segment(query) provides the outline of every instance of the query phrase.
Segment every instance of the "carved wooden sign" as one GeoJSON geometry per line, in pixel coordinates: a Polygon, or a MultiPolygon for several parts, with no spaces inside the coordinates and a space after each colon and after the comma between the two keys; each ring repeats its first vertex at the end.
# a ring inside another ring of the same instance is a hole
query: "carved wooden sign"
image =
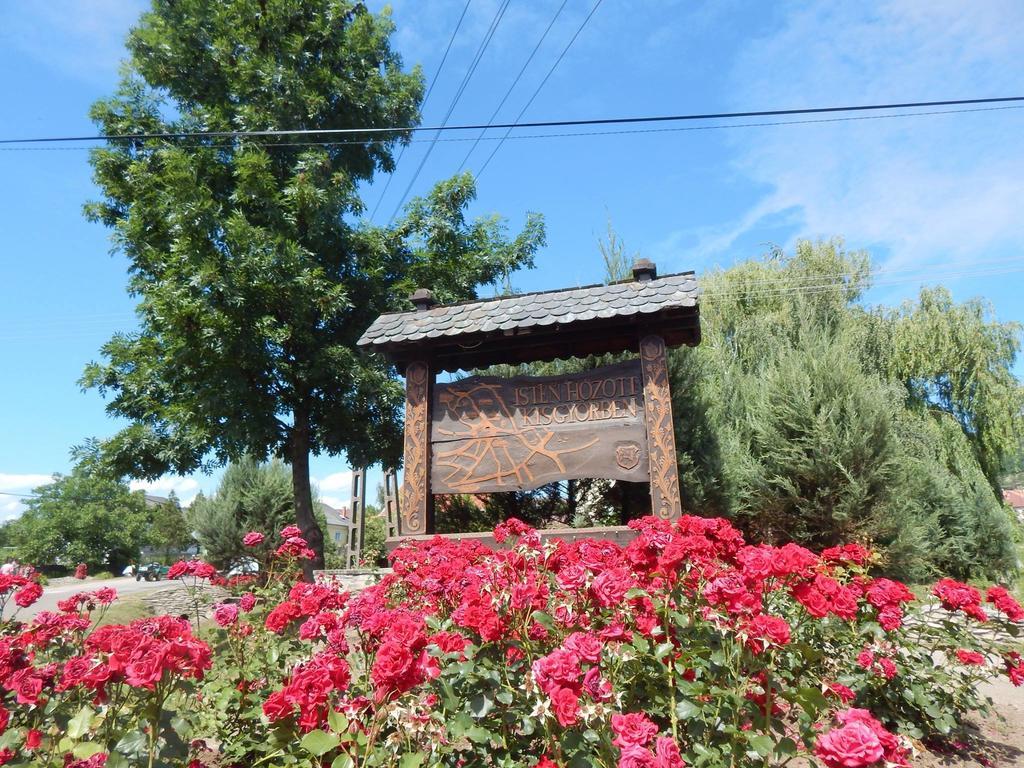
{"type": "Polygon", "coordinates": [[[559,480],[586,478],[610,478],[641,482],[649,480],[648,440],[644,410],[645,388],[640,359],[571,375],[515,378],[476,377],[434,386],[430,430],[430,485],[433,493],[466,493],[530,489],[559,480]]]}

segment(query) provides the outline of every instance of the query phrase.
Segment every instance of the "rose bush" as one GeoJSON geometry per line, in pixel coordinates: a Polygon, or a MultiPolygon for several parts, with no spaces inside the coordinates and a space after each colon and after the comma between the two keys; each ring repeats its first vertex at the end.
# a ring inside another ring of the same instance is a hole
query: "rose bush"
{"type": "MultiPolygon", "coordinates": [[[[158,616],[122,626],[96,626],[113,597],[109,590],[76,595],[25,623],[9,619],[0,636],[0,764],[47,766],[400,766],[597,766],[627,768],[777,765],[799,755],[828,768],[911,764],[919,740],[951,735],[967,713],[986,707],[978,683],[999,673],[1024,684],[1024,661],[1016,644],[1024,609],[1000,586],[985,593],[945,578],[934,586],[935,601],[919,602],[904,584],[870,575],[879,564],[870,550],[855,543],[816,554],[798,546],[751,545],[725,520],[687,517],[671,522],[648,518],[630,523],[637,536],[626,546],[600,540],[548,541],[514,519],[493,532],[502,549],[439,538],[401,547],[393,556],[394,571],[379,584],[350,597],[328,583],[303,583],[298,563],[310,551],[296,528],[282,530],[273,569],[259,581],[226,582],[234,597],[216,606],[200,639],[185,619],[158,616]]],[[[18,606],[38,598],[30,580],[0,584],[0,605],[13,595],[18,606]]],[[[172,568],[180,578],[218,580],[209,567],[195,561],[172,568]]]]}

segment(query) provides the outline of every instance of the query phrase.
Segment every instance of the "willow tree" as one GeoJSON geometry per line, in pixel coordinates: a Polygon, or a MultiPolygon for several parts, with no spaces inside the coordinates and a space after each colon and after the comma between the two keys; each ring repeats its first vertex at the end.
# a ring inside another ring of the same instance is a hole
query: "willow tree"
{"type": "Polygon", "coordinates": [[[960,576],[1003,576],[1015,570],[1014,522],[1003,505],[997,487],[998,476],[1024,438],[1024,388],[1012,371],[1019,348],[1020,326],[998,321],[982,301],[955,303],[944,289],[927,289],[898,308],[868,306],[864,296],[870,285],[870,261],[865,253],[845,251],[839,241],[798,243],[793,254],[777,253],[703,276],[702,343],[697,348],[676,350],[672,359],[673,400],[684,507],[701,513],[729,515],[756,537],[779,542],[793,539],[818,548],[851,538],[871,541],[888,556],[887,570],[906,578],[925,580],[940,572],[960,576]]]}
{"type": "Polygon", "coordinates": [[[348,135],[333,143],[313,143],[324,136],[194,136],[200,132],[409,127],[417,124],[424,83],[419,68],[407,72],[389,40],[394,28],[389,18],[348,0],[156,0],[129,34],[123,79],[114,95],[95,104],[90,115],[105,135],[136,135],[95,149],[90,158],[102,199],[86,206],[87,216],[112,228],[114,246],[129,259],[129,292],[138,299],[139,330],[116,335],[102,348],[103,360],[87,367],[81,383],[109,394],[108,412],[132,422],[103,445],[107,461],[116,471],[137,477],[190,472],[249,455],[259,460],[278,455],[290,464],[296,519],[322,561],[322,534],[313,514],[308,465],[310,453],[345,454],[353,463],[398,459],[400,386],[382,361],[359,354],[354,343],[378,313],[405,307],[406,296],[417,286],[431,286],[443,301],[473,298],[477,288],[529,263],[544,237],[542,222],[532,215],[519,235],[510,239],[498,218],[467,222],[464,211],[476,192],[469,175],[439,183],[426,198],[415,200],[394,227],[380,228],[361,220],[360,184],[394,168],[393,149],[410,138],[408,130],[348,135]]]}

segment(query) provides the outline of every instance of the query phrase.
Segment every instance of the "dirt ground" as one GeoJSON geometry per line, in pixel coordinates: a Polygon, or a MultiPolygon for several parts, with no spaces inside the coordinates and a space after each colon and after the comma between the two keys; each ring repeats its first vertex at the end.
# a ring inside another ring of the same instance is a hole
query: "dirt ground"
{"type": "Polygon", "coordinates": [[[937,768],[941,766],[956,768],[972,768],[979,765],[988,768],[1024,768],[1024,687],[1014,687],[1005,677],[985,686],[985,691],[995,702],[996,715],[985,718],[976,717],[971,725],[972,742],[965,750],[951,754],[928,752],[922,753],[912,760],[914,768],[937,768]]]}

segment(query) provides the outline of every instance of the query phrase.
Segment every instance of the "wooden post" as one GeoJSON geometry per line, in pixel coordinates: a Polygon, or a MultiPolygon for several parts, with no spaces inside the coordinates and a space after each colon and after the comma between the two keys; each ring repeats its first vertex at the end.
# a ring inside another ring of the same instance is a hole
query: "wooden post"
{"type": "Polygon", "coordinates": [[[405,462],[400,515],[400,535],[415,535],[434,532],[433,500],[429,484],[430,472],[430,407],[432,396],[433,375],[427,362],[415,361],[408,364],[405,371],[406,385],[406,397],[404,455],[405,462]]]}
{"type": "Polygon", "coordinates": [[[651,334],[643,337],[640,342],[640,353],[642,368],[648,452],[650,465],[650,491],[653,514],[663,519],[677,519],[682,513],[680,496],[670,393],[665,344],[662,336],[651,334]]]}
{"type": "Polygon", "coordinates": [[[397,474],[395,468],[391,467],[384,470],[384,515],[386,523],[386,537],[393,538],[399,536],[399,490],[397,484],[397,474]]]}
{"type": "Polygon", "coordinates": [[[351,505],[350,509],[346,564],[346,568],[357,568],[360,564],[363,546],[365,529],[365,468],[353,469],[352,478],[351,505]]]}

